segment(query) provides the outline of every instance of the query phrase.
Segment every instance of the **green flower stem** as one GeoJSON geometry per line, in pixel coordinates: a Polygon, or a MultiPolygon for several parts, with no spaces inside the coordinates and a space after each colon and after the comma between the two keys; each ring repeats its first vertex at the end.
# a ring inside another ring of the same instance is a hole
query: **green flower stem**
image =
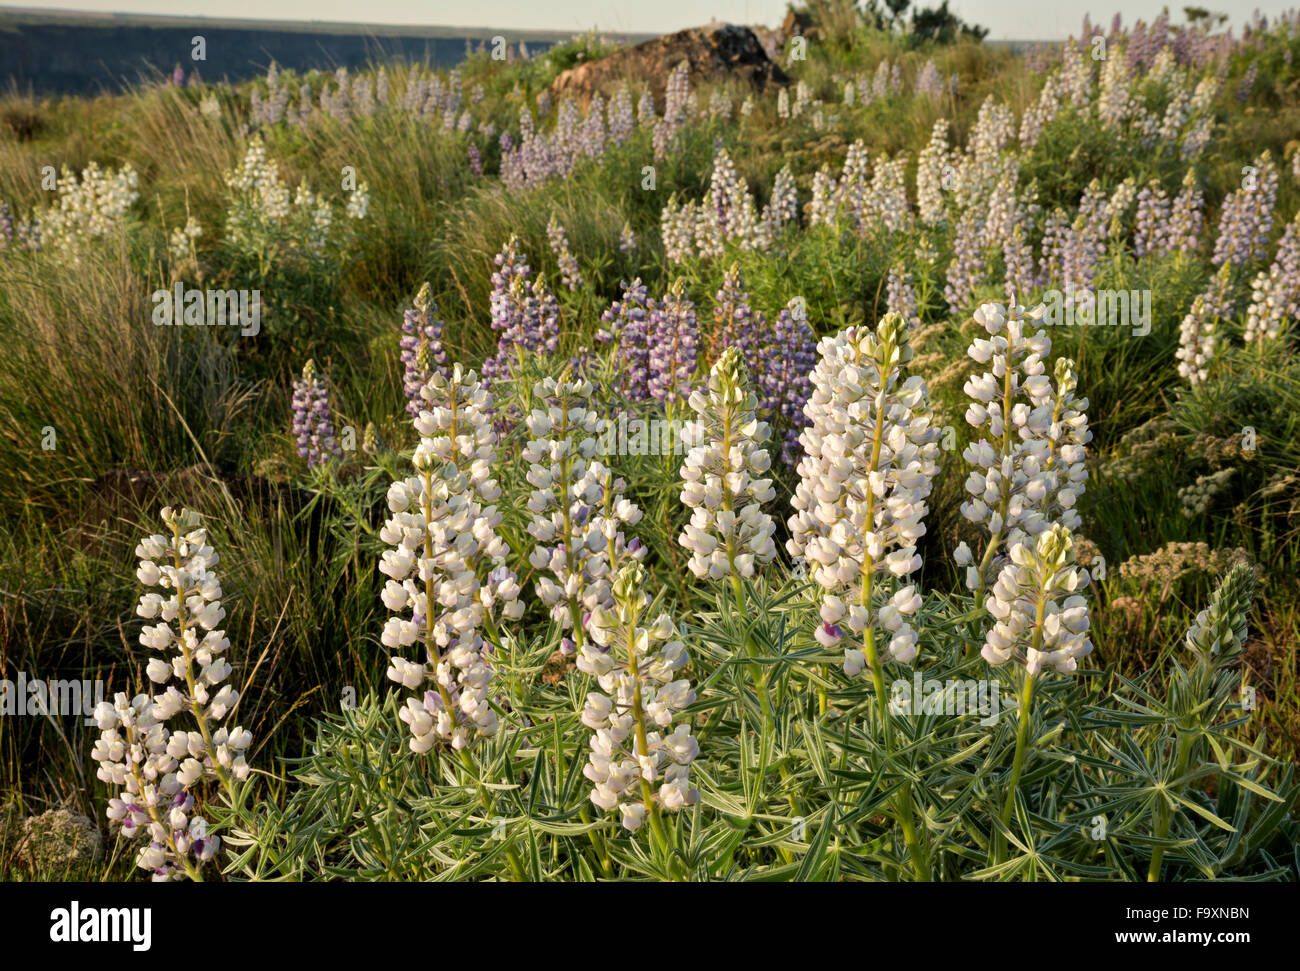
{"type": "MultiPolygon", "coordinates": [[[[205,743],[205,748],[211,757],[212,767],[231,801],[234,797],[233,785],[229,775],[217,760],[216,753],[207,719],[196,697],[196,682],[194,677],[191,653],[186,644],[185,635],[187,628],[185,606],[185,600],[189,591],[183,590],[177,585],[177,620],[179,631],[178,641],[185,664],[185,677],[191,705],[191,710],[205,743]]],[[[181,539],[179,527],[173,524],[173,563],[179,579],[181,572],[181,564],[179,550],[181,539]]]]}
{"type": "MultiPolygon", "coordinates": [[[[1010,418],[1012,403],[1010,346],[1008,352],[1004,378],[1002,409],[1004,432],[1000,443],[999,456],[1004,463],[1011,450],[1011,429],[1010,418]]],[[[982,609],[987,573],[1002,540],[1002,530],[991,535],[978,567],[978,578],[974,601],[974,606],[977,611],[982,609]]],[[[998,511],[1004,529],[1009,509],[1011,490],[1011,481],[1004,478],[1001,483],[998,511]]],[[[974,654],[973,647],[967,646],[974,654]]]]}
{"type": "MultiPolygon", "coordinates": [[[[590,841],[598,856],[601,869],[607,878],[612,878],[614,874],[604,837],[598,830],[592,829],[588,834],[590,841]]],[[[592,820],[589,803],[584,800],[579,813],[581,820],[586,824],[590,824],[592,820]]]]}
{"type": "MultiPolygon", "coordinates": [[[[921,844],[915,823],[915,813],[909,782],[905,782],[894,792],[895,810],[917,878],[927,882],[932,878],[925,848],[921,844]]],[[[869,624],[864,633],[863,646],[874,687],[887,756],[894,755],[894,740],[883,676],[883,668],[876,648],[874,624],[869,624]]],[[[876,563],[871,555],[864,534],[863,549],[862,579],[860,603],[870,613],[876,563]]],[[[868,475],[878,470],[884,429],[884,412],[878,408],[868,475]]],[[[876,494],[868,489],[863,531],[870,530],[875,522],[876,494]]],[[[888,375],[884,366],[877,365],[880,388],[888,387],[888,375]]],[[[891,345],[887,345],[884,357],[889,358],[891,345]]],[[[859,347],[858,358],[860,363],[861,351],[859,347]]]]}
{"type": "MultiPolygon", "coordinates": [[[[1014,806],[1015,795],[1026,759],[1028,736],[1035,676],[1027,674],[1021,693],[1017,739],[1012,768],[1005,801],[1000,817],[1004,826],[1009,825],[1014,806]]],[[[1003,833],[999,832],[995,838],[994,864],[1000,863],[1005,853],[1006,842],[1003,833]]],[[[1034,644],[1036,648],[1041,638],[1041,624],[1043,612],[1043,603],[1040,598],[1034,644]]]]}
{"type": "MultiPolygon", "coordinates": [[[[637,755],[642,758],[649,758],[649,752],[636,650],[636,623],[637,617],[634,613],[629,620],[627,637],[628,653],[628,671],[634,682],[633,697],[633,714],[637,755]]],[[[662,859],[667,863],[669,845],[654,795],[649,783],[642,774],[639,779],[643,802],[646,808],[655,842],[662,859]]]]}
{"type": "MultiPolygon", "coordinates": [[[[748,632],[745,638],[746,655],[753,661],[748,667],[758,691],[763,718],[764,730],[770,734],[775,734],[775,722],[766,675],[757,661],[757,648],[748,632]]],[[[733,573],[731,577],[732,590],[737,612],[742,614],[744,607],[743,587],[739,578],[733,573]]]]}
{"type": "MultiPolygon", "coordinates": [[[[486,815],[493,811],[492,801],[488,797],[486,788],[482,783],[475,761],[466,749],[461,749],[458,754],[461,764],[469,778],[473,780],[477,793],[480,805],[486,815]]],[[[527,877],[524,872],[521,864],[511,845],[507,843],[505,853],[515,882],[527,882],[527,877]]]]}
{"type": "MultiPolygon", "coordinates": [[[[1179,779],[1186,773],[1192,749],[1192,741],[1195,736],[1182,730],[1180,726],[1177,747],[1175,779],[1179,779]]],[[[1161,840],[1167,838],[1173,820],[1173,811],[1168,802],[1169,797],[1161,792],[1162,802],[1156,807],[1156,817],[1155,836],[1161,840]]],[[[1153,849],[1147,877],[1148,882],[1160,882],[1161,872],[1165,847],[1157,844],[1153,849]]]]}
{"type": "MultiPolygon", "coordinates": [[[[756,661],[757,649],[752,638],[746,633],[746,652],[753,662],[750,666],[750,671],[758,690],[765,731],[770,735],[775,735],[775,722],[766,675],[756,661]]],[[[729,574],[737,612],[742,614],[744,607],[743,588],[735,566],[734,535],[727,535],[726,550],[729,574]]],[[[734,430],[735,408],[728,407],[723,416],[723,432],[721,444],[721,454],[725,457],[731,454],[734,430]]],[[[721,501],[721,508],[726,511],[733,511],[732,499],[724,476],[721,501]]]]}
{"type": "MultiPolygon", "coordinates": [[[[894,793],[896,815],[904,834],[904,838],[917,878],[923,881],[931,881],[931,873],[925,848],[920,841],[915,823],[915,812],[909,782],[904,782],[894,793]]],[[[888,754],[893,755],[893,734],[889,716],[882,669],[876,650],[874,628],[869,628],[864,635],[864,648],[871,673],[888,754]]]]}

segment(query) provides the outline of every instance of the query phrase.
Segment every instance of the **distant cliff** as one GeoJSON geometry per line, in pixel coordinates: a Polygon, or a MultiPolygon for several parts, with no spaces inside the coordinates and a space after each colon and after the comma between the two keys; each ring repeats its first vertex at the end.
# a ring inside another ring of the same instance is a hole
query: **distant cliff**
{"type": "Polygon", "coordinates": [[[526,32],[480,28],[402,27],[71,13],[0,8],[0,86],[15,82],[22,91],[83,94],[115,90],[171,72],[178,63],[188,73],[195,70],[206,80],[244,80],[264,73],[273,60],[283,68],[332,70],[343,65],[351,69],[389,59],[428,63],[439,68],[453,67],[465,57],[467,41],[476,45],[500,34],[515,52],[523,40],[532,54],[543,51],[570,35],[556,32],[526,32]],[[206,62],[191,61],[192,37],[202,35],[206,42],[206,62]]]}

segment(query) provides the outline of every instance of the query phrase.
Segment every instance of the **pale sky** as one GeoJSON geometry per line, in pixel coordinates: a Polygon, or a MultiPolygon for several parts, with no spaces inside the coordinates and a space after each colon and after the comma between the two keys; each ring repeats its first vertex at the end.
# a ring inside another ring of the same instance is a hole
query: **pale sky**
{"type": "MultiPolygon", "coordinates": [[[[286,20],[311,20],[385,24],[557,30],[579,32],[594,28],[614,32],[661,33],[699,25],[712,19],[774,25],[785,15],[786,0],[524,0],[475,0],[471,3],[442,0],[347,0],[68,0],[21,0],[13,5],[34,8],[286,20]]],[[[1181,9],[1188,0],[1113,0],[1109,4],[1086,0],[950,0],[949,7],[966,21],[990,27],[990,39],[1059,40],[1077,32],[1085,12],[1091,12],[1094,22],[1107,23],[1117,10],[1123,11],[1126,25],[1141,19],[1150,21],[1169,5],[1175,23],[1182,23],[1181,9]]],[[[1232,0],[1194,0],[1208,9],[1231,13],[1233,26],[1239,28],[1256,8],[1270,16],[1297,5],[1297,0],[1261,0],[1255,3],[1232,0]]],[[[938,6],[940,0],[919,0],[923,6],[938,6]]]]}

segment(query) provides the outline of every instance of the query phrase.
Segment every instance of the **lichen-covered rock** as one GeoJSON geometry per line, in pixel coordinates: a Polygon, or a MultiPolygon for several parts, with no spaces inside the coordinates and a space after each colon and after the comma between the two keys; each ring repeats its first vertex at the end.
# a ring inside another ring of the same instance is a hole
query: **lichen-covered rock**
{"type": "Polygon", "coordinates": [[[666,81],[671,71],[684,61],[689,65],[692,83],[729,77],[741,79],[760,91],[770,85],[787,85],[790,79],[768,56],[751,28],[714,22],[704,27],[687,29],[619,50],[603,58],[576,66],[560,74],[551,85],[551,94],[557,100],[571,98],[584,106],[597,91],[606,94],[623,81],[648,82],[657,103],[662,104],[666,81]]]}
{"type": "Polygon", "coordinates": [[[55,809],[28,818],[23,822],[22,842],[19,850],[21,861],[35,873],[56,876],[72,871],[99,858],[102,851],[102,841],[100,831],[88,817],[74,814],[65,809],[55,809]]]}

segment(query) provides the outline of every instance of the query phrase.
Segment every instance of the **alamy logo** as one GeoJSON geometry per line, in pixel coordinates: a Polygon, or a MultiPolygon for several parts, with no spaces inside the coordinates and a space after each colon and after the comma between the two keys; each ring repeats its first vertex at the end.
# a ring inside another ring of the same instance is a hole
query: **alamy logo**
{"type": "Polygon", "coordinates": [[[1053,289],[1045,290],[1042,295],[1044,310],[1042,323],[1048,326],[1086,326],[1103,325],[1132,327],[1132,336],[1146,336],[1151,330],[1151,290],[1104,290],[1072,289],[1067,285],[1066,290],[1053,289]]]}
{"type": "Polygon", "coordinates": [[[93,713],[97,704],[106,699],[102,681],[85,679],[49,679],[29,678],[26,672],[19,672],[16,681],[0,680],[0,716],[40,716],[52,715],[67,716],[82,715],[86,726],[95,725],[93,713]]]}
{"type": "Polygon", "coordinates": [[[619,455],[683,455],[689,447],[688,439],[695,423],[672,419],[650,419],[630,418],[621,414],[616,420],[600,419],[597,428],[596,452],[602,456],[619,455]]]}
{"type": "MultiPolygon", "coordinates": [[[[979,724],[988,727],[996,724],[1002,708],[999,680],[993,679],[950,679],[946,682],[933,679],[922,679],[919,672],[910,680],[898,678],[891,685],[890,709],[899,716],[938,714],[954,715],[981,714],[979,724]]],[[[1008,708],[1014,706],[1014,698],[1006,700],[1008,708]]]]}
{"type": "Polygon", "coordinates": [[[241,336],[256,336],[260,331],[261,291],[254,290],[190,289],[178,280],[172,290],[161,289],[154,291],[151,298],[153,305],[152,320],[156,326],[239,326],[241,336]]]}
{"type": "Polygon", "coordinates": [[[134,951],[141,952],[148,951],[151,946],[151,910],[147,908],[81,908],[78,901],[73,900],[69,908],[56,908],[51,913],[50,941],[61,943],[114,942],[130,942],[134,951]]]}

